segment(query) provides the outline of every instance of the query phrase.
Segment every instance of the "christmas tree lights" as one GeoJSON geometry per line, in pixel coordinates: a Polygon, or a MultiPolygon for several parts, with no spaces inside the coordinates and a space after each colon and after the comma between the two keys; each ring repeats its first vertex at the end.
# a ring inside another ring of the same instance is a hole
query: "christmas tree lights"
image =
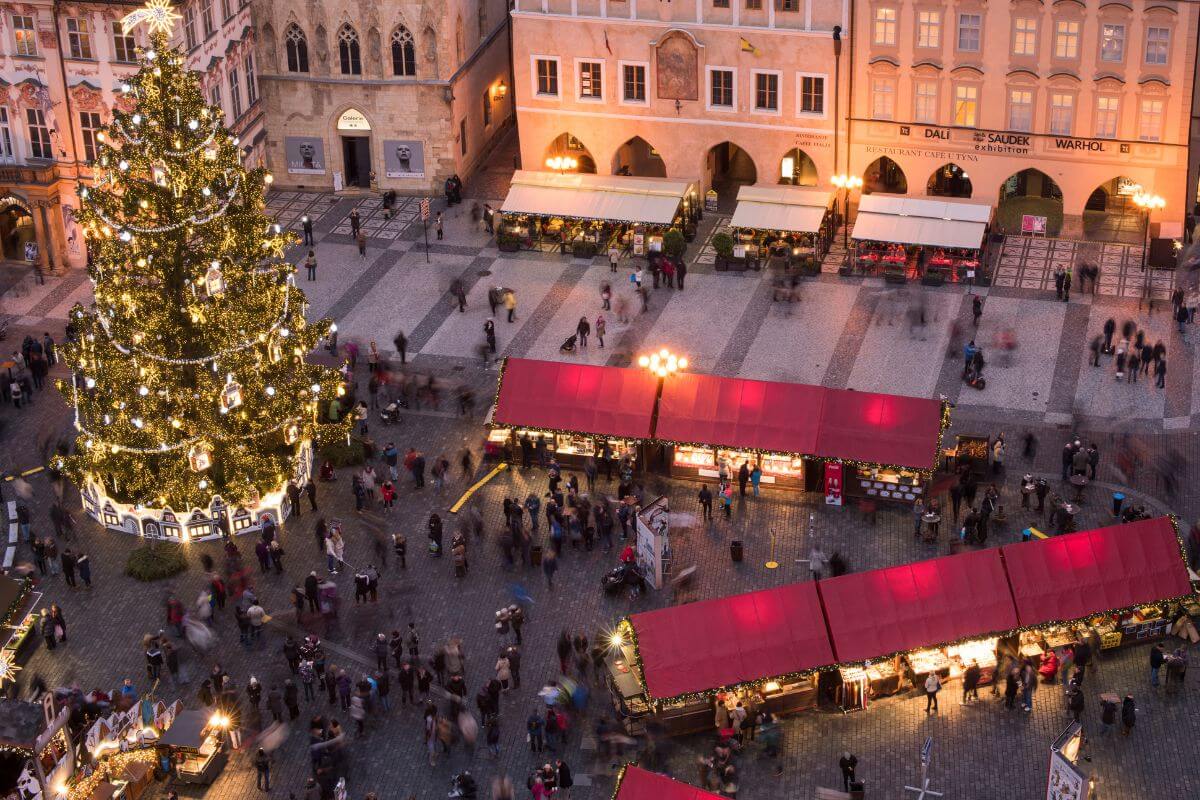
{"type": "Polygon", "coordinates": [[[309,325],[304,316],[306,301],[283,254],[296,239],[263,213],[270,174],[242,168],[238,139],[222,125],[222,111],[206,103],[195,75],[186,70],[183,57],[167,45],[171,18],[152,2],[127,18],[127,26],[145,22],[151,30],[151,48],[140,53],[142,68],[120,88],[134,99],[132,111],[114,110],[113,120],[98,136],[93,186],[81,188],[78,219],[89,248],[95,305],[72,309],[70,323],[75,335],[62,349],[73,376],[58,387],[73,408],[78,435],[74,452],[51,462],[82,486],[98,487],[105,498],[133,507],[209,509],[217,496],[226,504],[251,507],[280,490],[293,476],[305,481],[313,445],[347,435],[351,419],[328,423],[324,413],[330,399],[344,392],[338,372],[304,361],[328,330],[328,320],[309,325]]]}

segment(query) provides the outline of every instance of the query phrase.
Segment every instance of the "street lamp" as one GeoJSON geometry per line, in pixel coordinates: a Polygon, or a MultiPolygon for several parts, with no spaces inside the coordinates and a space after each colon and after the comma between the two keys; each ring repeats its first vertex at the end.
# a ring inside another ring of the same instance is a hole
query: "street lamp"
{"type": "Polygon", "coordinates": [[[831,181],[835,187],[844,192],[844,213],[842,221],[844,237],[843,241],[843,245],[847,252],[848,259],[848,230],[849,200],[850,192],[863,186],[863,180],[857,176],[845,174],[840,174],[832,177],[831,181]]]}
{"type": "Polygon", "coordinates": [[[1145,212],[1145,237],[1143,253],[1141,261],[1141,270],[1145,271],[1148,256],[1150,232],[1150,216],[1153,211],[1160,210],[1166,206],[1166,200],[1160,196],[1147,192],[1138,191],[1132,198],[1135,205],[1145,212]]]}
{"type": "Polygon", "coordinates": [[[649,355],[640,356],[638,360],[639,366],[648,370],[661,379],[687,368],[688,364],[688,358],[673,354],[667,348],[663,348],[658,351],[649,355]]]}
{"type": "Polygon", "coordinates": [[[568,156],[555,156],[546,159],[545,165],[550,169],[558,171],[561,174],[566,171],[573,171],[578,167],[578,163],[575,158],[568,156]]]}

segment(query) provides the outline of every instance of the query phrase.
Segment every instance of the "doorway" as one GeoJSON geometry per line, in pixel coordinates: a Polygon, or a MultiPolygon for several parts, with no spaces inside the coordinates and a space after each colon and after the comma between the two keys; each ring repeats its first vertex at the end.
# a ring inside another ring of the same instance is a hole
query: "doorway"
{"type": "Polygon", "coordinates": [[[371,160],[370,141],[369,137],[355,136],[342,136],[343,152],[343,161],[345,169],[346,186],[354,186],[366,189],[371,187],[371,160]]]}
{"type": "Polygon", "coordinates": [[[0,255],[4,260],[21,261],[36,261],[36,238],[34,232],[33,218],[25,207],[14,202],[0,210],[0,255]],[[28,258],[27,246],[33,242],[31,251],[35,254],[33,258],[28,258]]]}

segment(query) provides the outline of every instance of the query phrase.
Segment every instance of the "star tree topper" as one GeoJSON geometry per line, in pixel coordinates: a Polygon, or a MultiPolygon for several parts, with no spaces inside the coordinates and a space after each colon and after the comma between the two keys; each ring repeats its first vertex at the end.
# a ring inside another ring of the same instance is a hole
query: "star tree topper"
{"type": "Polygon", "coordinates": [[[151,34],[160,32],[169,36],[177,20],[183,18],[172,8],[170,0],[148,0],[145,6],[128,14],[121,20],[123,35],[127,35],[133,28],[145,22],[151,34]]]}

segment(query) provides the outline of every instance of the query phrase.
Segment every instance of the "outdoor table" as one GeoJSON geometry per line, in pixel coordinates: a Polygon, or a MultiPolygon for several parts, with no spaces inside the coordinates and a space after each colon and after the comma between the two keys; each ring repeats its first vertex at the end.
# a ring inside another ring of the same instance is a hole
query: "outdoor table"
{"type": "Polygon", "coordinates": [[[921,517],[926,525],[927,534],[924,541],[931,542],[936,541],[938,537],[940,523],[942,518],[939,514],[933,513],[926,513],[921,517]]]}
{"type": "Polygon", "coordinates": [[[1083,503],[1083,492],[1089,482],[1088,478],[1084,475],[1080,474],[1075,474],[1070,477],[1070,482],[1074,487],[1074,503],[1083,503]]]}

